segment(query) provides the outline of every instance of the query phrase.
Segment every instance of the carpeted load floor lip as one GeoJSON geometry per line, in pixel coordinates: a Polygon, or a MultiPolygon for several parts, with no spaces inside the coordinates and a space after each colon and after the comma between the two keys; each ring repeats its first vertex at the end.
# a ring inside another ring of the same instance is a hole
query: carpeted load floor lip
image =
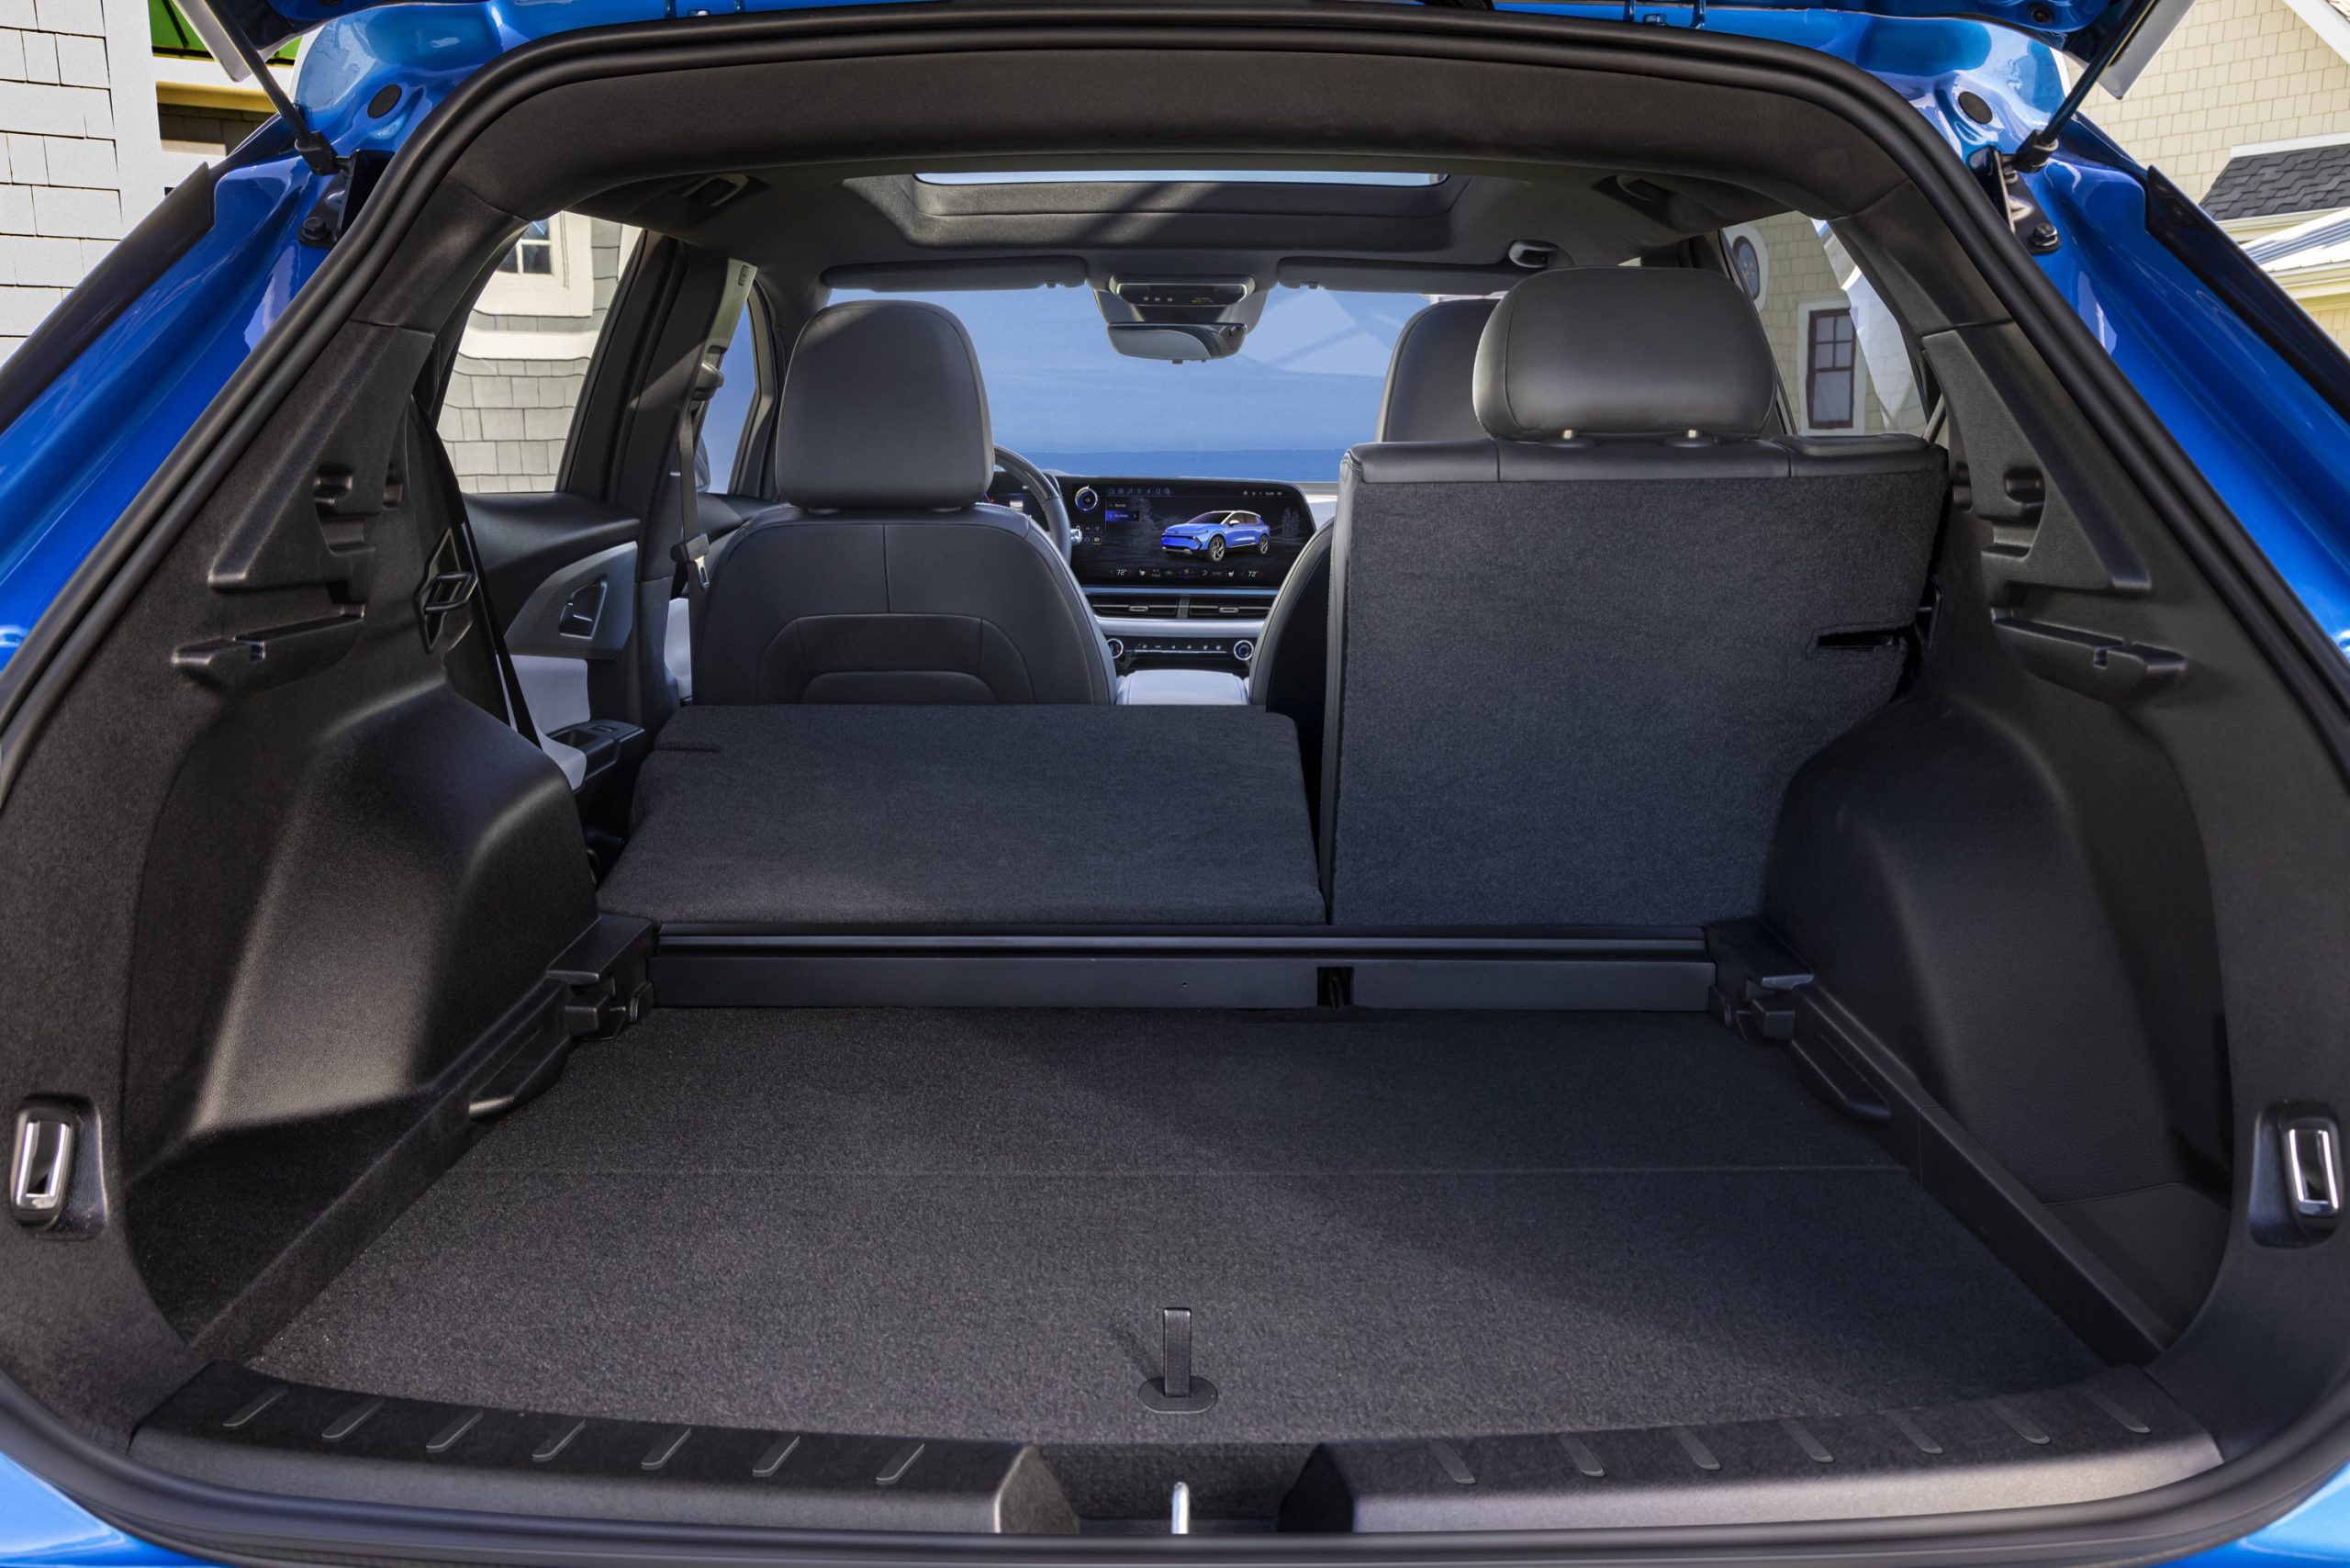
{"type": "Polygon", "coordinates": [[[557,1085],[498,1128],[274,1340],[254,1364],[276,1375],[386,1394],[643,1419],[1062,1443],[1295,1444],[1338,1438],[1538,1431],[1816,1415],[1966,1398],[2065,1382],[2100,1366],[2049,1311],[1862,1133],[1811,1099],[1771,1054],[1695,1015],[661,1011],[615,1042],[582,1047],[557,1085]],[[1136,1394],[1158,1366],[1157,1308],[1194,1310],[1199,1369],[1225,1392],[1205,1416],[1155,1416],[1136,1394]]]}

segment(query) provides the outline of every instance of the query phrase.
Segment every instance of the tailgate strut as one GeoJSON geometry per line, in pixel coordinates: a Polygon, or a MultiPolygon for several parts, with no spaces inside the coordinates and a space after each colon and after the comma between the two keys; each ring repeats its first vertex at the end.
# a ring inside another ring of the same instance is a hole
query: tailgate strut
{"type": "Polygon", "coordinates": [[[216,8],[211,0],[183,0],[182,9],[213,55],[233,81],[251,74],[271,103],[278,118],[293,130],[293,145],[307,165],[320,174],[340,173],[342,164],[329,142],[310,127],[303,114],[267,67],[261,55],[226,8],[216,8]]]}
{"type": "MultiPolygon", "coordinates": [[[[2185,7],[2166,0],[2133,0],[2130,9],[2105,40],[2045,126],[2025,140],[2008,161],[2011,169],[2027,174],[2043,166],[2056,151],[2062,130],[2079,111],[2092,87],[2134,43],[2158,11],[2170,10],[2169,22],[2174,25],[2185,7]]],[[[2128,73],[2116,95],[2126,89],[2128,73]]]]}

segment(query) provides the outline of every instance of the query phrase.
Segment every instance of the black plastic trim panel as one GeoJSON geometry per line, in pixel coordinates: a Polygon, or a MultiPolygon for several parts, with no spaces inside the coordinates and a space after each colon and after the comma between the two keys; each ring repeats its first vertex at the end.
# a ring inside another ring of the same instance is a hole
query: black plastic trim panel
{"type": "Polygon", "coordinates": [[[2063,1388],[1926,1408],[1734,1424],[1431,1440],[1402,1439],[1327,1443],[1318,1448],[1281,1509],[1282,1529],[1331,1531],[1516,1530],[1853,1518],[2042,1506],[2118,1495],[2185,1479],[2219,1464],[2220,1452],[2207,1433],[2138,1371],[2121,1368],[2063,1388]]]}
{"type": "MultiPolygon", "coordinates": [[[[1990,1509],[2094,1500],[2185,1480],[2220,1462],[2213,1440],[2141,1372],[2122,1368],[2071,1386],[1915,1409],[1723,1424],[1505,1436],[1342,1441],[1319,1445],[1281,1508],[1280,1528],[1290,1532],[1432,1532],[1609,1528],[1883,1517],[1930,1510],[1990,1509]]],[[[602,1418],[380,1396],[275,1380],[245,1368],[215,1361],[168,1400],[133,1438],[131,1455],[173,1473],[220,1484],[417,1506],[461,1506],[582,1518],[853,1529],[1066,1536],[1077,1519],[1045,1459],[1030,1444],[799,1432],[602,1418]]]]}
{"type": "Polygon", "coordinates": [[[618,545],[637,543],[640,521],[633,514],[602,501],[559,492],[509,495],[466,495],[464,501],[481,559],[489,599],[507,622],[518,614],[540,583],[564,566],[618,545]]]}
{"type": "Polygon", "coordinates": [[[328,1115],[312,1122],[277,1122],[207,1137],[145,1171],[127,1188],[126,1224],[141,1243],[139,1263],[154,1303],[199,1355],[235,1358],[258,1349],[474,1144],[485,1120],[510,1112],[555,1080],[577,1038],[608,1038],[636,1017],[654,928],[640,918],[601,914],[549,966],[544,978],[418,1092],[358,1115],[328,1115]],[[309,1182],[286,1182],[281,1167],[305,1166],[309,1182]]]}
{"type": "Polygon", "coordinates": [[[1716,973],[1700,939],[1499,938],[1259,935],[807,935],[665,932],[650,969],[655,998],[664,1006],[1010,1006],[1294,1008],[1342,1003],[1376,1008],[1516,1008],[1549,1010],[1703,1011],[1716,973]]]}
{"type": "Polygon", "coordinates": [[[242,1367],[214,1361],[163,1404],[132,1438],[131,1455],[167,1472],[224,1484],[404,1505],[501,1508],[523,1514],[811,1529],[1064,1535],[1076,1529],[1076,1517],[1034,1447],[1022,1443],[856,1436],[619,1420],[384,1397],[278,1381],[242,1367]]]}
{"type": "Polygon", "coordinates": [[[2090,1349],[2109,1362],[2139,1365],[2154,1361],[2185,1327],[2158,1314],[1940,1103],[1900,1057],[1874,1036],[1758,922],[1729,922],[1708,933],[1718,968],[1714,1002],[1719,1020],[1755,1044],[1784,1047],[1795,1070],[1819,1099],[1866,1125],[1873,1137],[2066,1323],[2090,1349]]]}
{"type": "Polygon", "coordinates": [[[2129,1287],[1942,1105],[1885,1045],[1875,1039],[1831,995],[1808,991],[1796,998],[1796,1049],[1801,1070],[1819,1090],[1821,1070],[1852,1071],[1889,1103],[1890,1116],[1873,1129],[1875,1139],[2094,1350],[2109,1361],[2150,1361],[2185,1327],[2166,1321],[2129,1287]]]}

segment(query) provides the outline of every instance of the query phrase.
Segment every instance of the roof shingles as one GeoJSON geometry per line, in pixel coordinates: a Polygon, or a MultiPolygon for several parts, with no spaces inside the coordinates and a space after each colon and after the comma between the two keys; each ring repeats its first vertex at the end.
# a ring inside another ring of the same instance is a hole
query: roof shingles
{"type": "Polygon", "coordinates": [[[2322,210],[2350,205],[2350,140],[2331,145],[2238,156],[2229,160],[2202,203],[2213,218],[2222,220],[2322,210]]]}

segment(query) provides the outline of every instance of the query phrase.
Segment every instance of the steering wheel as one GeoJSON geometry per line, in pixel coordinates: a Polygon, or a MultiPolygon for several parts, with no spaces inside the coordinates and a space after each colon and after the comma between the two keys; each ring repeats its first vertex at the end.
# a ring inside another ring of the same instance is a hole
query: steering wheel
{"type": "Polygon", "coordinates": [[[994,448],[994,465],[1019,482],[1041,515],[1031,514],[1030,521],[1046,532],[1065,561],[1071,558],[1073,546],[1072,529],[1060,487],[1053,478],[1018,454],[1001,446],[994,448]]]}

